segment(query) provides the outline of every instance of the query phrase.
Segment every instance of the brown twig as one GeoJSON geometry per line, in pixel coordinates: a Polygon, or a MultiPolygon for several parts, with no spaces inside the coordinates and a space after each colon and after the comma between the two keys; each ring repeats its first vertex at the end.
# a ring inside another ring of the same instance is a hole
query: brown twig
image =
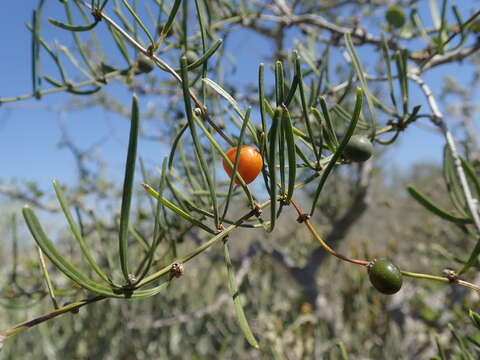
{"type": "Polygon", "coordinates": [[[291,202],[297,212],[299,217],[298,222],[305,224],[313,236],[320,244],[324,249],[332,255],[342,260],[358,265],[367,266],[371,261],[353,259],[341,254],[337,252],[328,245],[324,241],[318,232],[313,224],[309,221],[309,216],[304,213],[300,207],[295,201],[296,200],[291,199],[291,202]]]}

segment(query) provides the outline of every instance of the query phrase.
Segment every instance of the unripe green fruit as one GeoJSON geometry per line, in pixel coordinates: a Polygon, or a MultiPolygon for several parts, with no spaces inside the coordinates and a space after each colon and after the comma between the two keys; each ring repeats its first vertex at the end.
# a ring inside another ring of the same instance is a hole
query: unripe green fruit
{"type": "Polygon", "coordinates": [[[155,65],[153,61],[147,57],[143,55],[139,58],[137,68],[138,69],[140,73],[149,73],[154,69],[155,65]]]}
{"type": "Polygon", "coordinates": [[[185,55],[187,59],[187,64],[189,65],[196,61],[198,57],[197,58],[197,54],[194,51],[190,50],[188,50],[185,54],[185,55]]]}
{"type": "Polygon", "coordinates": [[[404,12],[401,8],[393,6],[386,11],[386,15],[385,16],[388,23],[392,26],[396,28],[402,28],[405,23],[405,16],[404,12]]]}
{"type": "Polygon", "coordinates": [[[400,269],[389,260],[381,259],[383,260],[377,260],[369,264],[367,268],[370,281],[373,286],[380,292],[384,294],[390,295],[398,292],[401,288],[403,282],[401,273],[400,269]]]}
{"type": "Polygon", "coordinates": [[[367,137],[359,135],[353,135],[349,140],[347,144],[344,149],[343,154],[347,159],[353,162],[362,162],[368,160],[371,156],[373,152],[373,145],[367,137]]]}

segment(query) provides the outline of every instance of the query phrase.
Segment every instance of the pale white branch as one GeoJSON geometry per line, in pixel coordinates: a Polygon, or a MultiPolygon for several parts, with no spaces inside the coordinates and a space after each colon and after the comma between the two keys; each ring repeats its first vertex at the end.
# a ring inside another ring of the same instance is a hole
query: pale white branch
{"type": "Polygon", "coordinates": [[[407,76],[419,85],[427,99],[430,108],[433,114],[432,120],[441,130],[445,138],[447,145],[451,152],[454,162],[455,169],[458,176],[464,197],[469,211],[471,215],[478,233],[480,233],[480,218],[478,212],[477,200],[473,196],[469,185],[456,147],[454,138],[452,134],[448,129],[434,96],[430,88],[418,74],[418,70],[415,69],[407,76]]]}

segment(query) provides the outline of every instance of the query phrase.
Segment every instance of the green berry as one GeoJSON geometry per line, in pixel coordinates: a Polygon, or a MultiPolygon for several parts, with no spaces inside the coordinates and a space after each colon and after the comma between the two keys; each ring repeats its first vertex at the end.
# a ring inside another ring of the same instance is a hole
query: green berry
{"type": "Polygon", "coordinates": [[[390,25],[396,28],[402,28],[405,23],[405,16],[404,12],[401,8],[393,6],[387,10],[385,15],[386,19],[389,24],[390,25]]]}
{"type": "Polygon", "coordinates": [[[401,288],[403,282],[401,273],[400,269],[389,260],[382,259],[374,261],[367,266],[368,273],[371,284],[380,292],[384,294],[390,295],[398,292],[401,288]]]}
{"type": "Polygon", "coordinates": [[[187,59],[187,64],[189,65],[193,63],[197,60],[197,55],[194,51],[190,50],[188,50],[185,55],[187,59]]]}
{"type": "Polygon", "coordinates": [[[155,65],[153,61],[147,57],[143,55],[139,58],[137,68],[140,73],[149,73],[154,69],[155,65]]]}
{"type": "Polygon", "coordinates": [[[347,159],[353,162],[363,162],[369,159],[373,152],[373,145],[367,137],[359,135],[353,135],[350,139],[344,149],[343,154],[347,159]]]}

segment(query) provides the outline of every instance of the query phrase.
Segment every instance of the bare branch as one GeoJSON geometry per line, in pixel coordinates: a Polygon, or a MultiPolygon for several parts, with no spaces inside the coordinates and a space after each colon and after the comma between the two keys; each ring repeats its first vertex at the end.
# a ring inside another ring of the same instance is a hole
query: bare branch
{"type": "Polygon", "coordinates": [[[464,197],[471,215],[473,219],[476,230],[480,233],[480,218],[478,212],[478,200],[473,198],[472,192],[466,178],[464,170],[461,163],[460,157],[456,148],[455,141],[444,120],[443,115],[440,111],[434,96],[430,88],[418,74],[414,72],[410,72],[408,76],[419,85],[426,97],[433,114],[432,122],[440,128],[445,138],[447,144],[452,154],[456,171],[459,178],[464,197]]]}
{"type": "Polygon", "coordinates": [[[51,212],[56,212],[61,209],[57,206],[47,204],[39,200],[35,197],[29,195],[24,192],[22,192],[16,188],[12,187],[4,186],[0,186],[0,193],[10,198],[15,200],[19,200],[27,202],[27,203],[39,208],[51,212]]]}
{"type": "Polygon", "coordinates": [[[434,56],[422,67],[422,71],[429,69],[442,64],[461,61],[475,53],[480,50],[480,40],[475,43],[474,47],[464,48],[455,51],[440,55],[440,54],[434,56]]]}

